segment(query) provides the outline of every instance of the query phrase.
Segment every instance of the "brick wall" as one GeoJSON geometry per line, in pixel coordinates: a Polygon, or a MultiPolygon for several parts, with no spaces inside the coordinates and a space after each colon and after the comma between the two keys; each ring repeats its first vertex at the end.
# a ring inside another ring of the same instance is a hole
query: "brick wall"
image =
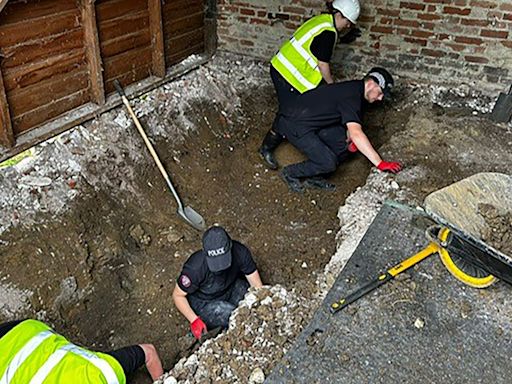
{"type": "MultiPolygon", "coordinates": [[[[351,45],[338,45],[333,62],[341,66],[348,77],[365,71],[372,65],[383,65],[396,74],[416,79],[438,82],[461,82],[472,85],[489,92],[506,90],[512,81],[512,0],[363,0],[359,26],[363,31],[363,36],[351,45]]],[[[325,2],[317,0],[218,0],[218,27],[219,49],[248,55],[269,60],[279,47],[304,20],[325,10],[325,2]]]]}

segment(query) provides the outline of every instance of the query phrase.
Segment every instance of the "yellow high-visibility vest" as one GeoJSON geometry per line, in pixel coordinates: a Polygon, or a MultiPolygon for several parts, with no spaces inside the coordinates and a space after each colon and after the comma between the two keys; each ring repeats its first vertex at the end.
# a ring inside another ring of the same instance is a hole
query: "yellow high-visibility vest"
{"type": "Polygon", "coordinates": [[[90,351],[68,342],[64,337],[57,334],[42,322],[34,320],[26,320],[17,325],[0,339],[0,384],[60,384],[64,383],[81,384],[126,384],[126,378],[122,368],[118,361],[110,355],[90,351]]]}
{"type": "Polygon", "coordinates": [[[334,24],[334,19],[333,15],[327,14],[322,14],[312,18],[299,27],[290,40],[284,43],[277,54],[272,58],[271,63],[274,68],[286,79],[288,83],[302,93],[315,88],[319,85],[322,79],[322,75],[318,67],[318,60],[312,53],[310,47],[313,40],[316,36],[325,31],[332,31],[336,34],[335,43],[337,40],[337,31],[334,24]]]}

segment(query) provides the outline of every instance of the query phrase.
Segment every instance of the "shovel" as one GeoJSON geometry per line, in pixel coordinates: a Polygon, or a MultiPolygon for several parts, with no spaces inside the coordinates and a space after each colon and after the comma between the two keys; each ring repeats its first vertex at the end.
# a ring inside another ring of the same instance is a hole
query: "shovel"
{"type": "Polygon", "coordinates": [[[512,85],[507,94],[501,92],[495,105],[492,112],[491,117],[495,122],[501,122],[505,123],[509,121],[512,115],[512,85]]]}
{"type": "Polygon", "coordinates": [[[119,81],[115,80],[114,85],[124,104],[127,108],[137,128],[161,173],[173,195],[178,205],[177,212],[179,216],[194,228],[201,231],[205,229],[205,221],[202,216],[189,206],[184,207],[182,202],[159,158],[138,119],[132,109],[124,91],[119,81]]]}

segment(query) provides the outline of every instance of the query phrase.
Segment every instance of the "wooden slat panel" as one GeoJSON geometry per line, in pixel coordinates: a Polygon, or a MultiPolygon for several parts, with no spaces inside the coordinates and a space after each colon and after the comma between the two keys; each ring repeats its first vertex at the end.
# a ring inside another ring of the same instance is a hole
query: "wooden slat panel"
{"type": "Polygon", "coordinates": [[[168,37],[173,38],[178,36],[192,31],[196,29],[204,26],[204,13],[197,13],[180,19],[172,20],[167,20],[165,27],[165,35],[168,37]]]}
{"type": "Polygon", "coordinates": [[[105,97],[101,62],[100,47],[96,22],[95,7],[93,0],[82,0],[82,20],[84,31],[84,37],[85,51],[89,70],[90,88],[92,101],[98,104],[105,104],[105,97]]]}
{"type": "Polygon", "coordinates": [[[197,54],[202,53],[205,51],[205,47],[204,43],[199,43],[196,45],[190,46],[186,49],[180,51],[174,54],[167,56],[166,57],[168,61],[169,65],[177,64],[189,56],[193,54],[197,54]]]}
{"type": "Polygon", "coordinates": [[[96,10],[98,23],[102,23],[108,20],[114,19],[123,16],[127,14],[136,13],[147,9],[147,2],[140,0],[108,0],[106,1],[96,1],[96,10]]]}
{"type": "Polygon", "coordinates": [[[2,25],[11,24],[19,22],[25,22],[37,18],[49,16],[53,17],[64,12],[76,9],[76,4],[74,0],[45,0],[35,1],[33,0],[29,2],[25,1],[16,1],[10,0],[8,4],[2,12],[0,16],[0,24],[2,25]]]}
{"type": "MultiPolygon", "coordinates": [[[[59,34],[65,31],[72,30],[80,27],[80,16],[77,8],[76,10],[68,11],[58,16],[31,20],[14,24],[0,25],[0,46],[5,47],[17,44],[21,42],[27,42],[31,40],[37,40],[47,36],[59,34]]],[[[27,4],[27,8],[31,5],[27,4]]]]}
{"type": "Polygon", "coordinates": [[[141,67],[145,65],[151,65],[151,47],[129,51],[120,55],[117,55],[111,58],[106,58],[104,61],[104,75],[106,80],[110,80],[130,71],[135,68],[141,67]]]}
{"type": "Polygon", "coordinates": [[[86,60],[84,49],[79,50],[74,50],[58,55],[49,57],[47,60],[40,61],[17,67],[10,70],[6,70],[4,76],[6,91],[12,91],[17,88],[24,88],[53,77],[60,74],[69,73],[76,70],[76,68],[84,65],[86,60]]]}
{"type": "Polygon", "coordinates": [[[118,38],[124,35],[149,28],[149,12],[146,10],[131,14],[127,14],[122,17],[110,21],[102,22],[98,24],[99,37],[102,45],[112,39],[118,38]]]}
{"type": "Polygon", "coordinates": [[[46,39],[37,41],[27,44],[21,44],[6,48],[2,47],[0,49],[0,54],[2,57],[2,68],[10,68],[25,64],[40,59],[45,59],[49,56],[56,54],[83,47],[83,33],[82,29],[75,29],[46,39]]]}
{"type": "Polygon", "coordinates": [[[164,20],[168,18],[173,19],[180,18],[189,14],[200,12],[203,12],[204,8],[203,0],[169,0],[164,2],[166,3],[162,6],[163,12],[164,16],[165,14],[164,20]]]}
{"type": "Polygon", "coordinates": [[[87,69],[84,65],[80,70],[72,74],[68,73],[57,75],[28,87],[14,90],[7,95],[10,103],[13,121],[20,115],[71,94],[88,88],[89,77],[87,69]]]}
{"type": "MultiPolygon", "coordinates": [[[[150,65],[145,65],[139,68],[135,68],[129,72],[123,74],[115,78],[120,81],[123,86],[125,87],[131,84],[144,79],[150,76],[151,72],[150,65]]],[[[111,79],[106,81],[105,85],[106,93],[109,94],[115,91],[115,87],[114,87],[113,83],[115,79],[111,79]]]]}
{"type": "Polygon", "coordinates": [[[88,102],[90,98],[89,91],[85,89],[66,96],[60,99],[57,99],[34,110],[32,110],[22,115],[17,117],[13,120],[13,124],[15,135],[17,135],[61,115],[62,114],[82,105],[88,102]]]}
{"type": "Polygon", "coordinates": [[[162,16],[161,5],[161,0],[148,0],[149,18],[149,22],[151,34],[152,58],[152,70],[153,74],[159,77],[164,77],[166,72],[165,56],[164,51],[164,40],[162,16]]]}
{"type": "Polygon", "coordinates": [[[133,49],[138,49],[150,46],[151,42],[150,32],[148,28],[144,30],[137,31],[134,33],[125,35],[117,39],[113,39],[106,42],[102,44],[101,51],[103,57],[111,57],[133,49]]]}
{"type": "Polygon", "coordinates": [[[10,116],[9,107],[5,91],[3,81],[2,71],[0,69],[0,145],[7,147],[12,147],[15,143],[11,120],[10,116]]]}
{"type": "Polygon", "coordinates": [[[177,54],[188,49],[189,47],[193,46],[204,45],[204,29],[200,28],[190,33],[171,39],[166,39],[166,56],[168,65],[175,62],[169,59],[173,57],[177,54]]]}

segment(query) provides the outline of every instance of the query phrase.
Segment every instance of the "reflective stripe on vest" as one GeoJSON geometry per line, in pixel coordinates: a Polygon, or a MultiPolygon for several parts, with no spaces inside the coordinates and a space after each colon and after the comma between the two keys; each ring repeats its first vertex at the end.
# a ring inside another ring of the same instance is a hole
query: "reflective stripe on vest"
{"type": "Polygon", "coordinates": [[[293,37],[282,46],[277,54],[272,58],[271,62],[273,66],[289,84],[302,93],[315,88],[319,85],[322,80],[322,75],[318,66],[318,60],[312,53],[310,47],[312,42],[315,37],[324,31],[332,31],[337,35],[332,15],[323,14],[315,17],[303,24],[295,33],[293,37]]]}
{"type": "Polygon", "coordinates": [[[8,366],[4,374],[0,380],[0,384],[9,384],[18,369],[24,362],[43,341],[54,334],[50,331],[44,331],[39,333],[27,342],[23,348],[19,350],[8,366]]]}
{"type": "Polygon", "coordinates": [[[94,365],[100,370],[107,381],[108,384],[120,384],[114,371],[106,361],[87,351],[77,346],[70,343],[62,347],[58,350],[54,352],[40,368],[31,380],[29,384],[42,384],[51,371],[65,356],[69,352],[80,356],[84,358],[94,365]]]}

